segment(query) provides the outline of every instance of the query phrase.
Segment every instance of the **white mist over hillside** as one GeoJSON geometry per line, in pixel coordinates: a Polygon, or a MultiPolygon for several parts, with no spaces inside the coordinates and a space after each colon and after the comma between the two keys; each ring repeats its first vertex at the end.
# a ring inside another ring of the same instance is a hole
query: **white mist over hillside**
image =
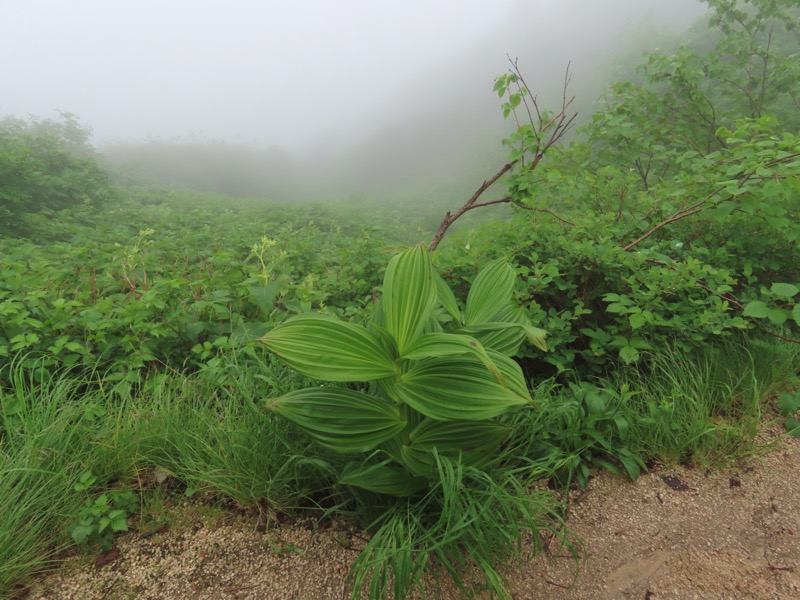
{"type": "Polygon", "coordinates": [[[116,152],[116,161],[168,167],[161,158],[145,156],[156,141],[160,152],[168,142],[196,147],[213,145],[235,160],[231,145],[258,149],[269,164],[259,169],[259,156],[248,158],[260,171],[258,179],[275,180],[273,188],[318,196],[335,196],[432,181],[449,184],[503,156],[499,142],[507,128],[491,89],[494,78],[508,69],[508,56],[517,59],[528,83],[546,108],[560,104],[565,70],[569,63],[576,111],[590,114],[593,101],[614,75],[614,56],[621,56],[629,69],[632,57],[689,26],[706,8],[697,0],[434,0],[357,0],[288,2],[244,0],[178,0],[172,1],[29,0],[3,3],[4,34],[0,39],[0,69],[4,84],[0,115],[53,117],[58,109],[73,113],[94,130],[94,142],[116,152]]]}

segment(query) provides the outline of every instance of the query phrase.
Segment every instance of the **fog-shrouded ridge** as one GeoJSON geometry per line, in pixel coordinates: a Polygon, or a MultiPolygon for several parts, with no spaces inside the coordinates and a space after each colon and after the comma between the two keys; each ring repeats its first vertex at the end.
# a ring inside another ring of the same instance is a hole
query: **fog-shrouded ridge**
{"type": "Polygon", "coordinates": [[[595,108],[595,101],[614,76],[630,76],[642,53],[663,44],[676,44],[676,34],[685,30],[705,13],[706,6],[693,0],[611,0],[604,2],[572,0],[556,2],[518,2],[505,25],[476,40],[474,46],[453,59],[439,62],[398,86],[395,93],[363,121],[347,124],[350,134],[357,131],[363,136],[355,143],[340,146],[336,141],[348,139],[344,130],[333,130],[318,138],[316,152],[338,177],[337,190],[377,192],[383,185],[397,186],[428,179],[457,182],[474,187],[491,174],[487,169],[501,164],[505,151],[499,144],[509,125],[503,121],[498,97],[490,91],[495,78],[509,69],[509,57],[517,61],[541,106],[557,110],[561,105],[564,79],[568,65],[572,76],[568,94],[576,96],[572,108],[585,120],[595,108]]]}
{"type": "Polygon", "coordinates": [[[640,52],[670,43],[706,10],[697,0],[507,0],[490,4],[478,0],[433,2],[310,2],[301,7],[274,2],[231,1],[107,3],[91,0],[68,5],[50,0],[32,0],[3,8],[15,26],[0,42],[0,65],[7,87],[0,105],[0,114],[51,114],[55,108],[76,113],[95,130],[95,141],[122,172],[237,194],[291,199],[383,194],[396,189],[445,190],[456,195],[480,183],[504,157],[500,141],[508,129],[491,88],[494,78],[508,69],[507,55],[517,59],[529,85],[545,107],[559,107],[565,70],[570,63],[575,109],[588,116],[597,97],[622,66],[626,77],[640,52]]]}

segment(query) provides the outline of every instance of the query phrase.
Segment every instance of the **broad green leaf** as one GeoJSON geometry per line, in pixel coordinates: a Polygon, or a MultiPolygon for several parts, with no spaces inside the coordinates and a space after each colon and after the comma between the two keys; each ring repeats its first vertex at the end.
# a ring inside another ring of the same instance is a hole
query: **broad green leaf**
{"type": "Polygon", "coordinates": [[[521,323],[497,322],[486,322],[472,325],[459,329],[462,333],[471,335],[483,343],[486,347],[495,349],[506,354],[505,350],[510,349],[514,340],[517,332],[522,332],[534,346],[546,352],[547,348],[546,338],[547,332],[539,328],[521,323]],[[494,338],[487,334],[497,334],[494,338]]]}
{"type": "Polygon", "coordinates": [[[794,285],[785,283],[773,283],[770,289],[773,293],[779,296],[786,298],[792,298],[800,292],[800,288],[794,285]]]}
{"type": "Polygon", "coordinates": [[[525,332],[522,327],[506,327],[501,329],[485,330],[484,332],[475,334],[475,338],[479,340],[486,347],[497,351],[507,356],[512,356],[517,354],[526,337],[525,332]]]}
{"type": "MultiPolygon", "coordinates": [[[[517,354],[526,336],[522,327],[505,327],[501,329],[483,329],[474,336],[486,347],[493,349],[507,356],[512,356],[517,354]]],[[[530,325],[530,321],[527,317],[523,308],[514,302],[510,302],[496,314],[491,317],[490,322],[514,323],[522,325],[530,325]]],[[[482,323],[475,326],[480,327],[482,323]]]]}
{"type": "Polygon", "coordinates": [[[424,415],[436,420],[481,420],[493,418],[515,407],[526,404],[530,401],[510,389],[500,385],[481,362],[463,357],[424,359],[405,373],[395,387],[395,392],[399,399],[424,415]]]}
{"type": "Polygon", "coordinates": [[[629,430],[629,425],[628,420],[624,417],[620,415],[614,415],[612,418],[614,422],[617,427],[618,432],[621,438],[626,438],[629,430]]]}
{"type": "Polygon", "coordinates": [[[514,360],[492,349],[487,349],[488,354],[503,375],[505,387],[526,400],[532,401],[526,379],[520,365],[514,360]]]}
{"type": "Polygon", "coordinates": [[[319,314],[310,313],[294,316],[257,340],[299,372],[307,376],[328,381],[346,382],[375,380],[396,375],[399,369],[382,345],[378,337],[361,327],[319,314]]]}
{"type": "Polygon", "coordinates": [[[377,333],[389,355],[392,356],[397,357],[398,353],[396,344],[394,338],[381,326],[374,321],[369,324],[369,330],[377,333]]]}
{"type": "Polygon", "coordinates": [[[778,308],[774,309],[769,309],[767,316],[771,322],[777,325],[781,325],[787,321],[788,317],[788,311],[778,308]]]}
{"type": "Polygon", "coordinates": [[[629,345],[621,348],[619,352],[620,359],[626,364],[631,364],[637,362],[639,359],[639,351],[634,347],[629,345]]]}
{"type": "Polygon", "coordinates": [[[281,284],[279,281],[272,281],[264,285],[256,286],[252,286],[248,288],[251,300],[260,308],[264,315],[269,316],[275,308],[274,302],[280,290],[281,284]]]}
{"type": "Polygon", "coordinates": [[[632,329],[637,329],[643,327],[646,323],[645,317],[640,313],[634,313],[629,316],[629,322],[632,329]]]}
{"type": "Polygon", "coordinates": [[[509,428],[490,421],[459,421],[443,422],[427,419],[411,432],[409,445],[401,445],[401,455],[403,464],[412,472],[419,475],[429,473],[434,469],[433,448],[440,455],[444,455],[454,459],[460,456],[464,464],[479,466],[491,458],[499,446],[507,437],[509,428]]]}
{"type": "Polygon", "coordinates": [[[753,301],[746,304],[743,313],[744,316],[758,318],[764,318],[768,316],[770,308],[764,302],[760,301],[753,301]]]}
{"type": "Polygon", "coordinates": [[[598,467],[602,468],[606,470],[614,475],[621,475],[621,471],[617,465],[613,463],[606,459],[602,458],[598,456],[592,456],[591,460],[594,465],[598,467]]]}
{"type": "Polygon", "coordinates": [[[345,453],[359,452],[373,449],[386,440],[400,433],[407,423],[401,416],[399,407],[389,401],[346,389],[320,387],[293,391],[283,396],[269,400],[267,408],[299,426],[314,439],[326,447],[336,452],[345,453]]]}
{"type": "Polygon", "coordinates": [[[456,450],[464,452],[489,447],[496,447],[507,437],[510,428],[491,421],[454,421],[444,422],[426,419],[410,433],[410,439],[412,444],[431,449],[435,447],[440,450],[456,450]]]}
{"type": "Polygon", "coordinates": [[[407,348],[411,346],[427,324],[432,310],[436,302],[437,295],[430,258],[426,250],[421,246],[416,246],[394,257],[390,262],[386,271],[383,288],[383,326],[395,339],[399,353],[404,354],[407,348]]]}
{"type": "Polygon", "coordinates": [[[463,323],[463,318],[455,297],[450,287],[438,273],[434,271],[434,280],[436,288],[437,296],[438,301],[450,316],[460,325],[463,323]]]}
{"type": "Polygon", "coordinates": [[[378,464],[368,465],[357,463],[350,463],[346,466],[340,479],[341,483],[377,493],[399,497],[405,497],[410,496],[424,489],[428,485],[425,479],[414,477],[401,467],[393,465],[388,460],[378,464]]]}
{"type": "Polygon", "coordinates": [[[794,306],[792,313],[792,315],[794,319],[798,326],[800,326],[800,303],[794,306]]]}
{"type": "Polygon", "coordinates": [[[505,260],[499,259],[494,261],[482,269],[476,278],[469,292],[465,310],[464,320],[467,325],[473,325],[487,321],[511,302],[515,279],[515,272],[505,260]]]}
{"type": "Polygon", "coordinates": [[[643,461],[637,456],[626,449],[618,449],[614,455],[624,467],[629,477],[632,481],[636,481],[641,474],[642,470],[647,471],[647,468],[643,461]]]}
{"type": "Polygon", "coordinates": [[[407,351],[401,358],[412,360],[418,360],[426,358],[434,358],[447,356],[470,355],[475,357],[483,363],[501,384],[503,383],[503,376],[482,345],[474,338],[464,335],[445,333],[427,333],[418,338],[416,342],[407,351]]]}

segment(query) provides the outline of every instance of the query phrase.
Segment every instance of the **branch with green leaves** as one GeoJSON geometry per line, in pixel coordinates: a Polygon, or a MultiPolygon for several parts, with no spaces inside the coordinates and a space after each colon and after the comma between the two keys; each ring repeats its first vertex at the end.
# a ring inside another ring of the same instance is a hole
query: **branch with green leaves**
{"type": "Polygon", "coordinates": [[[513,116],[517,125],[516,131],[503,143],[512,148],[507,162],[491,177],[483,182],[469,199],[456,211],[446,213],[428,249],[432,252],[436,249],[451,225],[467,212],[474,209],[498,204],[513,203],[514,199],[509,195],[494,200],[478,202],[482,195],[500,179],[515,168],[530,172],[534,171],[549,150],[560,141],[573,125],[578,113],[569,113],[574,97],[568,97],[567,91],[571,80],[569,65],[566,70],[562,94],[562,104],[560,110],[554,115],[540,109],[537,97],[531,95],[516,61],[509,58],[511,65],[509,72],[497,78],[493,90],[502,99],[506,99],[502,106],[504,118],[513,116]],[[519,113],[523,107],[526,115],[521,119],[519,113]]]}

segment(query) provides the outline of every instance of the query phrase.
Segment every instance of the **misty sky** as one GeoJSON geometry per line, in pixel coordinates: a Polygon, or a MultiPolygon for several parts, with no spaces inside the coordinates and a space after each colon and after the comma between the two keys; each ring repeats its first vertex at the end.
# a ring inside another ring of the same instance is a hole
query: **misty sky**
{"type": "MultiPolygon", "coordinates": [[[[489,59],[482,70],[467,74],[475,87],[462,93],[490,93],[492,77],[504,71],[506,53],[518,54],[519,40],[539,40],[530,50],[529,68],[548,66],[560,78],[567,61],[599,53],[592,44],[598,30],[614,38],[612,25],[629,21],[648,10],[662,11],[659,19],[698,4],[693,0],[175,0],[0,0],[0,82],[0,115],[54,117],[56,109],[74,113],[94,129],[96,143],[156,137],[214,139],[296,148],[329,131],[349,131],[351,125],[398,106],[428,101],[419,87],[407,84],[461,61],[476,63],[489,59]]],[[[432,98],[449,92],[438,89],[429,92],[432,98]]]]}
{"type": "Polygon", "coordinates": [[[193,132],[205,136],[283,144],[312,135],[316,128],[340,119],[350,119],[365,111],[424,66],[446,60],[504,22],[515,0],[224,0],[71,0],[0,0],[2,31],[0,38],[1,114],[53,116],[56,109],[73,112],[93,127],[98,138],[188,135],[193,132]]]}

